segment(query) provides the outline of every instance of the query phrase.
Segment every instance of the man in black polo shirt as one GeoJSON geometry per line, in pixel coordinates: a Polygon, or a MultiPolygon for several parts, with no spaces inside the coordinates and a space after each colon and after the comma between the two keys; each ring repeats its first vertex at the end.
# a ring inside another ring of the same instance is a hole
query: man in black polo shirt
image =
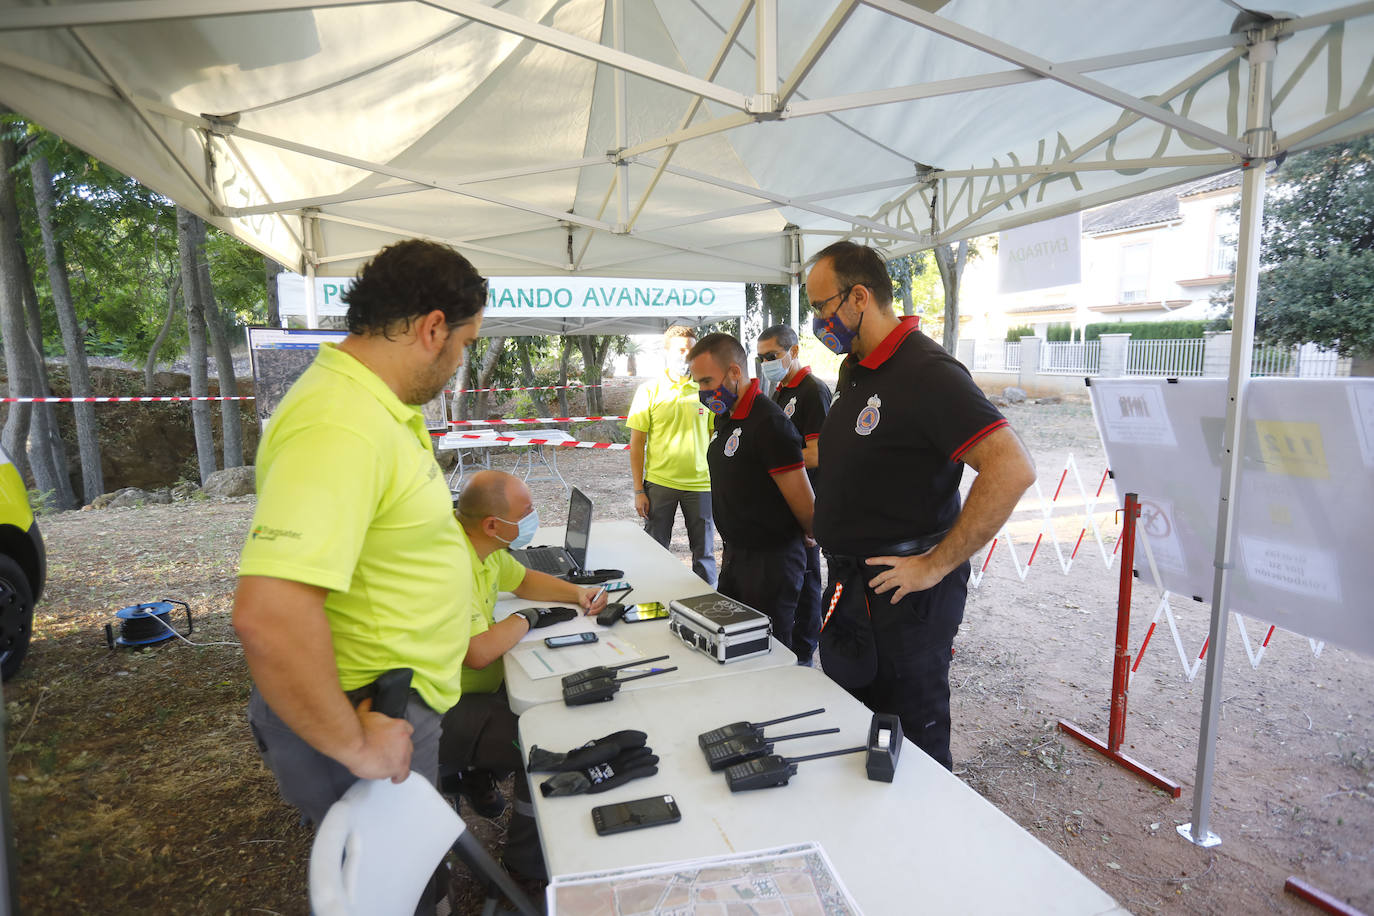
{"type": "MultiPolygon", "coordinates": [[[[758,341],[757,349],[765,379],[776,384],[772,397],[802,436],[804,444],[803,457],[809,480],[815,490],[818,461],[817,440],[832,398],[829,387],[800,362],[798,337],[794,329],[786,325],[775,325],[764,330],[758,341]]],[[[820,624],[821,584],[821,559],[819,545],[810,542],[806,549],[806,566],[794,622],[791,648],[798,657],[798,664],[810,666],[817,647],[820,624]]]]}
{"type": "Polygon", "coordinates": [[[705,336],[687,353],[691,374],[700,387],[700,401],[715,413],[716,434],[707,451],[715,523],[725,545],[717,590],[766,614],[771,619],[773,636],[784,645],[791,646],[794,616],[803,578],[814,503],[811,485],[804,469],[802,438],[777,405],[760,395],[759,381],[748,379],[743,368],[747,359],[742,345],[732,336],[718,333],[705,336]]]}
{"type": "Polygon", "coordinates": [[[948,669],[966,598],[969,558],[997,532],[1036,477],[1030,456],[1002,416],[975,385],[965,367],[917,329],[917,319],[896,317],[891,306],[891,282],[877,250],[845,241],[819,251],[806,282],[816,336],[834,352],[847,354],[838,391],[819,438],[820,464],[814,530],[831,566],[820,645],[823,670],[874,711],[899,714],[905,735],[946,768],[951,768],[948,669]],[[979,472],[961,510],[958,489],[965,463],[979,472]]]}

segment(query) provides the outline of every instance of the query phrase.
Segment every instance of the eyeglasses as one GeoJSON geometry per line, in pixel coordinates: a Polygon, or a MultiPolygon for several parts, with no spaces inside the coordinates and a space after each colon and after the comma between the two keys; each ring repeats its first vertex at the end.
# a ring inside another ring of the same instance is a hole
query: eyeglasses
{"type": "Polygon", "coordinates": [[[828,301],[838,298],[842,301],[838,304],[842,304],[844,300],[852,290],[852,285],[831,296],[821,300],[814,300],[809,303],[812,310],[818,314],[822,311],[828,301]]]}
{"type": "Polygon", "coordinates": [[[784,351],[780,350],[773,351],[759,354],[759,359],[764,362],[771,362],[781,358],[784,354],[784,351]]]}

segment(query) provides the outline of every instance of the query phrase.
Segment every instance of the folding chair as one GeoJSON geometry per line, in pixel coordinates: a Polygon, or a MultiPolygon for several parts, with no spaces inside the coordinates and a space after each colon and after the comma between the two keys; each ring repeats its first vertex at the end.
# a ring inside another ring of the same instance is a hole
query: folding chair
{"type": "Polygon", "coordinates": [[[540,916],[542,911],[536,908],[466,828],[460,816],[422,776],[415,773],[398,785],[387,780],[359,780],[330,808],[318,829],[309,864],[309,888],[312,911],[319,916],[411,916],[439,862],[450,848],[489,889],[483,913],[516,912],[525,916],[540,916]],[[495,888],[515,909],[497,911],[499,902],[495,888]]]}

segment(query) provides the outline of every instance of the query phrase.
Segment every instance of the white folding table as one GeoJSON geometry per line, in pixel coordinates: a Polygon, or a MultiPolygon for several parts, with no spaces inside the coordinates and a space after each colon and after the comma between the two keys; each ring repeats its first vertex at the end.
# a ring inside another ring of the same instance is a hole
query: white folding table
{"type": "MultiPolygon", "coordinates": [[[[654,664],[658,667],[677,666],[678,670],[626,683],[621,692],[634,691],[653,686],[717,678],[733,673],[796,665],[796,656],[786,647],[771,637],[769,654],[724,665],[685,645],[669,631],[666,620],[632,623],[620,622],[609,628],[599,626],[593,616],[582,616],[574,620],[529,632],[524,641],[583,631],[610,634],[633,643],[645,658],[668,654],[669,660],[654,664]]],[[[594,522],[588,543],[588,568],[620,568],[634,589],[627,599],[631,602],[661,602],[708,593],[711,587],[631,521],[594,522]]],[[[506,687],[512,710],[520,715],[538,704],[556,703],[563,708],[560,677],[532,679],[517,662],[509,658],[505,661],[506,687]]],[[[520,608],[540,603],[511,597],[498,601],[493,615],[499,620],[520,608]]],[[[546,527],[536,533],[535,544],[563,544],[565,528],[546,527]]]]}
{"type": "Polygon", "coordinates": [[[559,752],[623,729],[641,729],[659,760],[659,773],[596,795],[544,798],[537,788],[548,774],[530,774],[541,840],[551,876],[751,851],[814,839],[824,847],[839,876],[865,914],[1126,914],[1107,894],[999,810],[906,741],[892,784],[867,780],[863,753],[800,763],[788,786],[731,794],[722,773],[710,773],[698,745],[697,734],[736,720],[761,721],[821,706],[825,713],[767,729],[773,735],[838,726],[841,733],[783,742],[776,750],[791,757],[864,744],[871,713],[817,670],[794,666],[754,671],[735,671],[729,676],[622,692],[610,702],[587,707],[538,706],[521,715],[519,729],[525,755],[533,744],[559,752]],[[595,834],[590,813],[594,806],[663,794],[672,794],[681,808],[681,822],[604,837],[595,834]]]}
{"type": "Polygon", "coordinates": [[[449,489],[456,492],[470,466],[490,467],[491,448],[527,449],[518,453],[510,472],[526,481],[558,481],[567,492],[569,486],[562,476],[557,464],[557,446],[518,441],[501,441],[508,438],[517,440],[540,439],[549,440],[553,443],[576,441],[567,431],[556,429],[489,429],[465,427],[440,437],[435,444],[436,449],[452,449],[457,451],[458,460],[448,479],[449,489]],[[548,471],[544,475],[533,476],[536,460],[548,471]],[[469,450],[477,454],[471,460],[465,457],[469,450]],[[522,463],[525,469],[521,475],[522,463]]]}

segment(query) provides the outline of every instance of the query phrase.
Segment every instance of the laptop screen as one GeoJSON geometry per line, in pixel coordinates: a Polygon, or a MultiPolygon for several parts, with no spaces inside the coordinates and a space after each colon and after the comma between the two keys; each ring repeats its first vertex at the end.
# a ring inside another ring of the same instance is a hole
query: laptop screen
{"type": "Polygon", "coordinates": [[[586,557],[592,514],[592,501],[577,488],[572,488],[565,538],[565,549],[579,570],[586,569],[586,557]]]}

